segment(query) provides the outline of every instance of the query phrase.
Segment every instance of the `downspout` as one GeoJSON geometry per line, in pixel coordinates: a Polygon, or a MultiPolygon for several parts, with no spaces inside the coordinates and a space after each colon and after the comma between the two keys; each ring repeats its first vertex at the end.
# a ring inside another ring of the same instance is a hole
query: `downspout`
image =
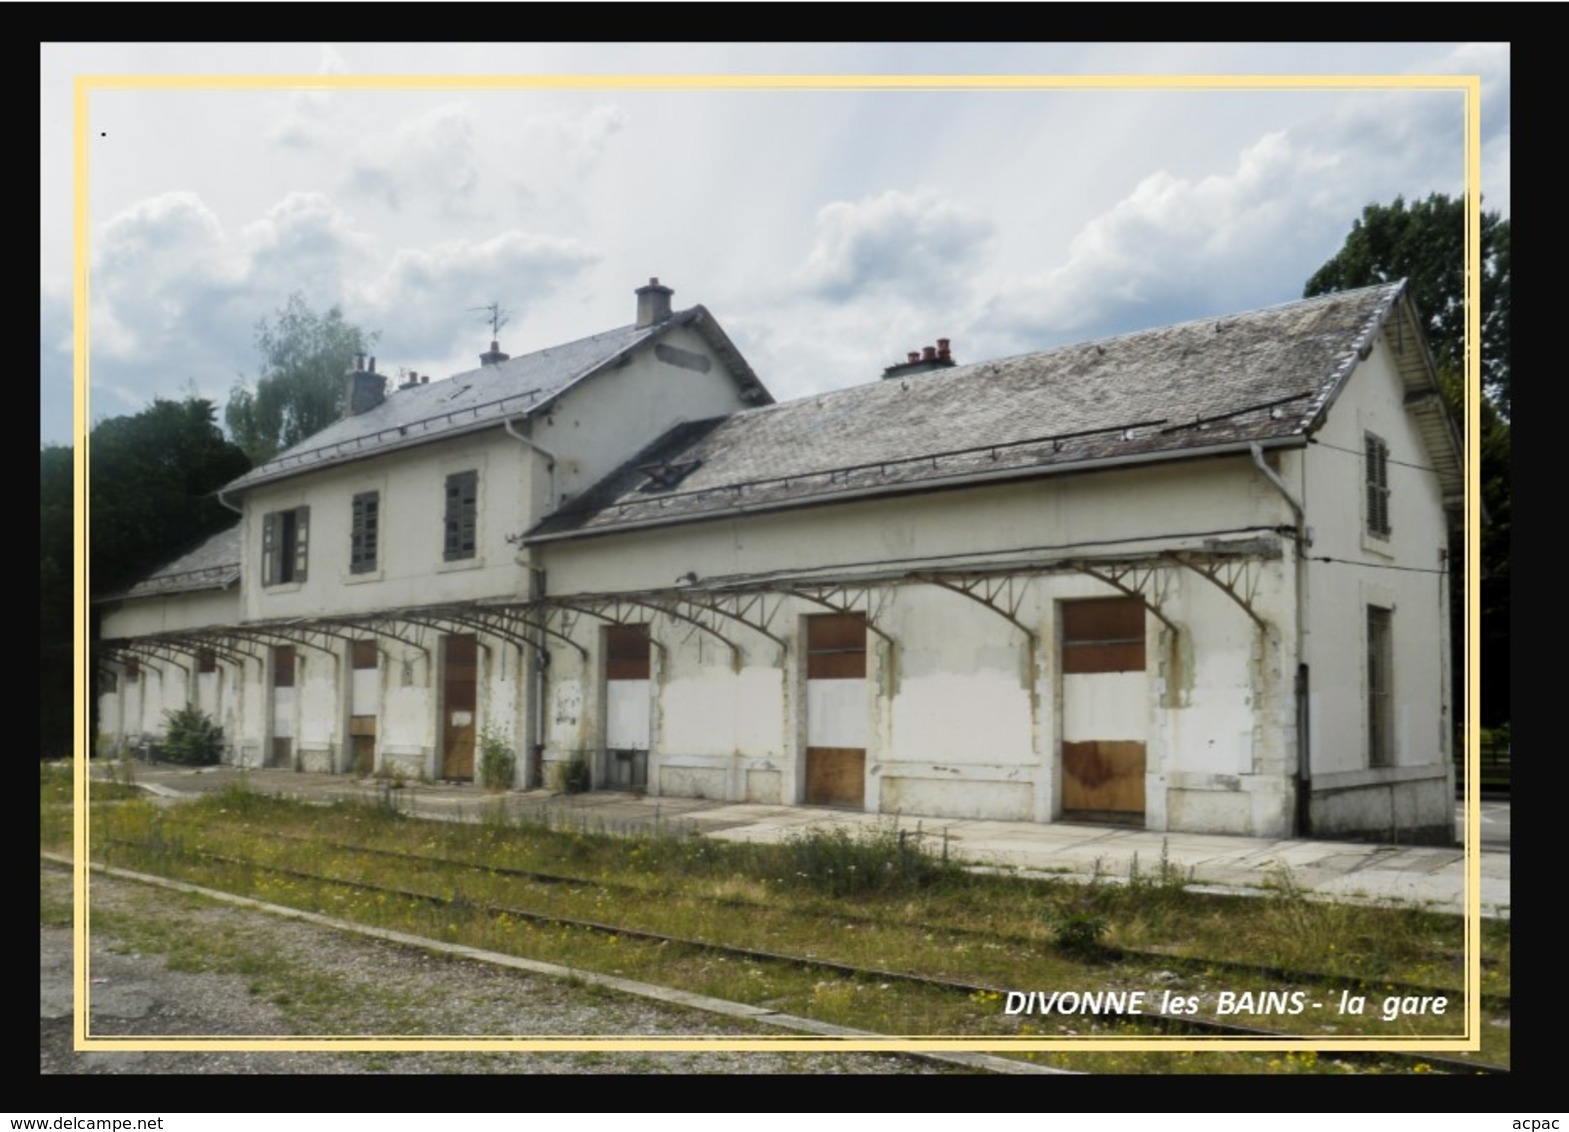
{"type": "Polygon", "coordinates": [[[555,507],[556,487],[555,472],[557,460],[555,454],[518,432],[514,427],[512,419],[508,418],[503,421],[506,433],[527,447],[545,457],[547,461],[548,487],[547,501],[545,510],[547,514],[555,507]]]}
{"type": "Polygon", "coordinates": [[[219,489],[216,493],[216,497],[222,505],[238,514],[243,515],[243,508],[231,502],[225,497],[223,489],[219,489]]]}
{"type": "Polygon", "coordinates": [[[1311,541],[1311,530],[1305,525],[1305,505],[1280,475],[1268,466],[1259,443],[1255,442],[1249,446],[1254,466],[1280,493],[1291,508],[1295,517],[1296,541],[1295,570],[1296,625],[1294,634],[1296,661],[1294,688],[1296,701],[1296,796],[1295,835],[1301,837],[1311,836],[1311,785],[1309,707],[1309,670],[1305,661],[1304,630],[1307,623],[1306,594],[1306,550],[1311,541]]]}
{"type": "MultiPolygon", "coordinates": [[[[548,692],[548,656],[545,635],[542,631],[536,634],[534,667],[536,675],[532,695],[526,696],[526,711],[531,710],[533,726],[533,742],[525,774],[525,787],[543,787],[543,757],[546,741],[545,717],[548,692]]],[[[505,418],[504,425],[507,434],[531,450],[546,458],[548,480],[545,513],[552,511],[556,501],[556,455],[516,430],[511,418],[505,418]]],[[[523,548],[524,564],[531,598],[543,597],[543,593],[536,593],[538,574],[534,568],[534,549],[523,548]]]]}

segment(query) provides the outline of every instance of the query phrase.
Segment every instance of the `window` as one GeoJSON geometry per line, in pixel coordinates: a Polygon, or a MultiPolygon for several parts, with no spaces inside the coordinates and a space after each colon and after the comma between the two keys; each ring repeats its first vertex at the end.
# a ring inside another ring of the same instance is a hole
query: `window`
{"type": "Polygon", "coordinates": [[[477,503],[478,471],[471,470],[450,475],[446,477],[444,540],[444,558],[449,561],[476,557],[477,503]]]}
{"type": "Polygon", "coordinates": [[[199,674],[211,674],[217,672],[217,660],[215,652],[211,649],[203,649],[197,652],[197,670],[199,674]]]}
{"type": "Polygon", "coordinates": [[[134,683],[140,680],[140,668],[139,659],[133,657],[126,659],[124,666],[124,675],[127,683],[134,683]]]}
{"type": "Polygon", "coordinates": [[[1388,538],[1391,532],[1389,508],[1388,463],[1388,446],[1381,438],[1371,433],[1365,433],[1366,527],[1368,534],[1380,538],[1388,538]]]}
{"type": "Polygon", "coordinates": [[[307,576],[309,507],[300,507],[290,510],[269,513],[264,516],[263,533],[263,586],[305,582],[307,576]]]}
{"type": "Polygon", "coordinates": [[[354,495],[352,502],[351,544],[350,562],[352,574],[373,572],[377,566],[379,502],[379,492],[372,491],[354,495]]]}
{"type": "Polygon", "coordinates": [[[1371,767],[1390,766],[1394,763],[1392,610],[1369,606],[1367,612],[1368,761],[1371,767]]]}

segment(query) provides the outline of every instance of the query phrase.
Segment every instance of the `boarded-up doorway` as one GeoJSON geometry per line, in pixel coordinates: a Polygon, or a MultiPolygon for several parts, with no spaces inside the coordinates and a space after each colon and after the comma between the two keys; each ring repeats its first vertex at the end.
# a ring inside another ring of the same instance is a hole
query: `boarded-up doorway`
{"type": "Polygon", "coordinates": [[[1145,813],[1146,744],[1148,708],[1145,647],[1145,606],[1136,598],[1106,598],[1071,602],[1062,604],[1062,804],[1065,817],[1142,824],[1145,813]]]}
{"type": "Polygon", "coordinates": [[[379,680],[378,675],[378,650],[375,641],[365,640],[351,643],[351,697],[349,726],[351,770],[355,775],[366,776],[373,772],[376,740],[379,680]]]}
{"type": "Polygon", "coordinates": [[[860,614],[824,614],[806,618],[807,740],[805,775],[805,801],[809,804],[864,807],[867,734],[866,643],[865,618],[860,614]]]}
{"type": "Polygon", "coordinates": [[[450,635],[443,638],[444,656],[444,677],[442,693],[443,740],[442,745],[442,779],[473,780],[477,703],[477,639],[472,635],[450,635]]]}
{"type": "Polygon", "coordinates": [[[651,640],[648,625],[613,625],[606,628],[606,787],[618,790],[641,790],[647,787],[647,765],[650,742],[650,674],[651,640]]]}
{"type": "Polygon", "coordinates": [[[272,657],[272,745],[269,766],[289,768],[293,766],[294,723],[296,714],[296,676],[297,658],[293,646],[274,646],[272,657]]]}

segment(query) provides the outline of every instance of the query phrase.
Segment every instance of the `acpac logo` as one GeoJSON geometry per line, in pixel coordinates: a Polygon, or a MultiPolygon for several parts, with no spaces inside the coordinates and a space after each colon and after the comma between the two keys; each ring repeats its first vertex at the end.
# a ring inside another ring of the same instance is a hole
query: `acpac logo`
{"type": "Polygon", "coordinates": [[[1523,1132],[1542,1132],[1542,1130],[1556,1130],[1560,1128],[1559,1118],[1543,1118],[1537,1119],[1523,1118],[1514,1120],[1512,1127],[1523,1132]]]}

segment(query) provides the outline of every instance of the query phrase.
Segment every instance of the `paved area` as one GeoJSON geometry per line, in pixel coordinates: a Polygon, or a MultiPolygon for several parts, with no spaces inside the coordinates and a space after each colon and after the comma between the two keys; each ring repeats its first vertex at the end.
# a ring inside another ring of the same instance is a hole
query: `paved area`
{"type": "MultiPolygon", "coordinates": [[[[564,796],[541,790],[490,795],[472,785],[409,783],[396,790],[379,781],[277,770],[200,769],[137,765],[134,780],[150,793],[171,799],[219,791],[242,782],[253,790],[319,801],[346,799],[388,802],[415,814],[449,820],[475,820],[498,816],[547,818],[554,824],[616,834],[660,828],[740,841],[776,841],[813,826],[868,827],[893,823],[971,863],[1029,874],[1126,879],[1135,868],[1147,876],[1165,860],[1204,890],[1257,894],[1282,883],[1324,898],[1357,902],[1405,902],[1458,913],[1465,909],[1466,855],[1462,849],[1311,840],[1283,840],[1152,831],[1070,823],[1045,824],[872,815],[816,808],[745,804],[604,792],[564,796]]],[[[1479,848],[1482,915],[1507,918],[1510,906],[1510,858],[1507,848],[1507,805],[1502,816],[1503,844],[1489,837],[1487,820],[1479,848]]]]}

